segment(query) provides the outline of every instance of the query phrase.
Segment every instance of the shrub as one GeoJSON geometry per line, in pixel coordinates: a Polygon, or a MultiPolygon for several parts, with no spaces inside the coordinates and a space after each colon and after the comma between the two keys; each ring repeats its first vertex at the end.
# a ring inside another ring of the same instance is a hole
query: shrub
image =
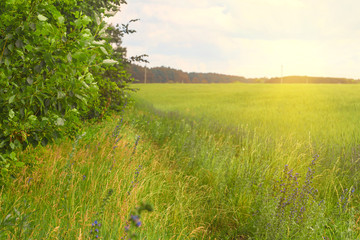
{"type": "Polygon", "coordinates": [[[98,1],[93,4],[89,2],[73,0],[60,1],[6,0],[0,2],[0,170],[0,182],[14,171],[16,167],[20,167],[25,164],[17,162],[15,151],[30,145],[46,144],[62,136],[75,136],[81,126],[81,120],[85,118],[102,117],[111,102],[111,98],[117,99],[117,105],[126,98],[126,91],[122,90],[121,79],[129,79],[129,75],[124,71],[120,71],[112,77],[102,78],[103,74],[113,65],[117,64],[117,69],[123,69],[122,63],[112,59],[112,49],[106,32],[107,26],[102,19],[105,15],[106,10],[117,10],[123,1],[98,1]],[[114,85],[114,77],[119,83],[114,85]]]}

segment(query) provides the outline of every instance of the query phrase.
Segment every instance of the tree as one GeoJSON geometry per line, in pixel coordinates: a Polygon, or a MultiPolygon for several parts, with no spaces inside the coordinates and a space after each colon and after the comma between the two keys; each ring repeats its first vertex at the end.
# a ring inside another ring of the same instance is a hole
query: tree
{"type": "Polygon", "coordinates": [[[112,103],[115,105],[126,101],[126,91],[128,91],[129,75],[125,70],[123,56],[124,49],[118,47],[114,52],[110,44],[111,40],[122,43],[113,36],[121,36],[120,32],[111,33],[103,19],[109,12],[118,10],[125,1],[115,0],[86,1],[68,0],[52,0],[48,1],[38,0],[5,0],[0,2],[0,175],[0,182],[16,168],[24,164],[14,159],[14,151],[21,149],[29,145],[46,144],[54,139],[65,135],[74,137],[82,123],[81,119],[91,117],[100,117],[107,108],[108,98],[113,99],[112,103]]]}

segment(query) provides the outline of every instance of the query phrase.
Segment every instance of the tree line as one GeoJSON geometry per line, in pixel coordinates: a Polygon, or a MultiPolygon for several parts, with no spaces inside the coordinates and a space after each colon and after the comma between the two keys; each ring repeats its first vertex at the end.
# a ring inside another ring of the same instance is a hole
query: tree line
{"type": "Polygon", "coordinates": [[[282,78],[278,77],[272,78],[246,78],[242,76],[237,76],[214,73],[202,73],[192,72],[188,73],[181,70],[171,68],[162,66],[160,67],[146,68],[146,74],[145,71],[145,67],[136,64],[132,64],[128,66],[128,70],[131,74],[134,79],[135,79],[135,83],[145,83],[145,75],[146,77],[146,83],[216,83],[234,83],[238,82],[243,83],[307,83],[311,84],[315,83],[344,84],[349,84],[358,83],[358,81],[354,79],[343,78],[321,77],[297,76],[287,76],[282,78]]]}
{"type": "MultiPolygon", "coordinates": [[[[193,72],[189,73],[180,70],[162,66],[163,67],[155,67],[146,69],[146,82],[149,83],[220,83],[243,82],[247,82],[246,78],[239,76],[233,76],[221,74],[213,73],[197,73],[193,72]]],[[[137,83],[145,83],[145,67],[140,66],[135,64],[130,64],[128,70],[137,83]]]]}

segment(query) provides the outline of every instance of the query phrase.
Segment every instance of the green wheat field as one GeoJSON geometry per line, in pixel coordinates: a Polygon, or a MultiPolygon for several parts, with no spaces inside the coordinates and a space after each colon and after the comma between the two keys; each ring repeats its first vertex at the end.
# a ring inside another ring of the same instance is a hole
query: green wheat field
{"type": "Polygon", "coordinates": [[[83,129],[84,135],[73,140],[67,139],[52,145],[27,150],[17,156],[24,161],[36,162],[33,171],[24,170],[9,188],[1,192],[0,239],[232,239],[360,239],[359,183],[360,174],[360,85],[248,84],[137,84],[138,92],[133,95],[134,101],[121,116],[113,116],[101,124],[92,124],[83,129]],[[132,223],[131,214],[141,216],[141,228],[132,223]]]}

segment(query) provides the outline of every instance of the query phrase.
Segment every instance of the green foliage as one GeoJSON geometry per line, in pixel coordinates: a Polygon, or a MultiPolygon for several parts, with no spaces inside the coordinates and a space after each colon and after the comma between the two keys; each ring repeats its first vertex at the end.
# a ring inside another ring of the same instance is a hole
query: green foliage
{"type": "Polygon", "coordinates": [[[13,236],[16,236],[17,239],[22,239],[24,235],[28,234],[31,230],[33,228],[32,224],[29,220],[30,217],[31,219],[31,213],[29,213],[29,207],[30,207],[25,200],[24,205],[23,205],[18,209],[14,207],[6,216],[6,217],[0,220],[0,239],[6,239],[7,234],[6,233],[7,228],[8,229],[12,229],[10,231],[13,236]],[[18,227],[17,228],[17,231],[15,231],[14,226],[18,227]]]}
{"type": "Polygon", "coordinates": [[[107,25],[102,19],[108,9],[116,10],[124,1],[98,1],[92,5],[87,1],[68,0],[64,1],[31,1],[27,0],[17,1],[8,0],[0,2],[0,167],[1,171],[0,182],[10,174],[24,164],[14,160],[14,152],[29,145],[46,144],[62,136],[75,136],[81,126],[81,120],[85,118],[103,116],[107,106],[107,99],[115,97],[114,105],[126,101],[129,80],[123,85],[123,78],[129,79],[129,75],[124,71],[118,71],[122,66],[117,64],[116,73],[107,78],[103,78],[103,74],[111,69],[112,65],[121,62],[113,60],[112,50],[106,31],[107,25]]]}

